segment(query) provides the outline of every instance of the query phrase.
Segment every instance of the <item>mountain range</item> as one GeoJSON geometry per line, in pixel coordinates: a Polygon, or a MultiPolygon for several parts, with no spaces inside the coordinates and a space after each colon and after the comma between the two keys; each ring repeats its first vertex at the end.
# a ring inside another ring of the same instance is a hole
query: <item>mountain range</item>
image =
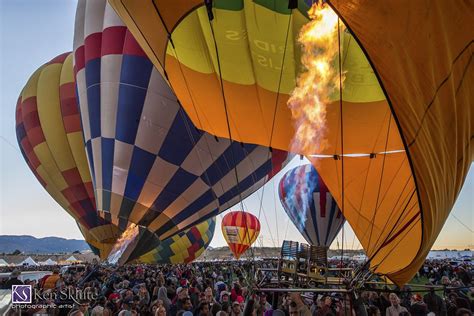
{"type": "Polygon", "coordinates": [[[50,237],[38,238],[27,235],[0,235],[0,253],[10,254],[17,250],[23,253],[37,253],[35,254],[46,253],[52,254],[55,253],[68,253],[78,251],[90,250],[89,246],[84,240],[68,239],[57,237],[50,237]]]}

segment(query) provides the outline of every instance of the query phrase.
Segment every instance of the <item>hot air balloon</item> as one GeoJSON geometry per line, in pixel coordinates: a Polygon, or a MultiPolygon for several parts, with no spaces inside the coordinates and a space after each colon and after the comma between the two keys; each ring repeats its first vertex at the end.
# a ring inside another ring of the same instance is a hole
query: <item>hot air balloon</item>
{"type": "Polygon", "coordinates": [[[151,264],[187,264],[197,259],[207,248],[211,242],[215,231],[215,218],[212,218],[191,228],[177,234],[161,242],[158,247],[138,258],[137,261],[139,262],[151,264]]]}
{"type": "Polygon", "coordinates": [[[313,166],[309,164],[290,169],[281,179],[279,185],[279,197],[285,211],[307,242],[312,245],[327,248],[329,247],[341,229],[345,221],[343,216],[335,200],[313,166]]]}
{"type": "Polygon", "coordinates": [[[227,243],[235,258],[239,259],[242,254],[256,241],[260,231],[260,223],[257,217],[247,212],[239,211],[234,211],[226,214],[222,220],[221,226],[223,235],[227,243]]]}
{"type": "MultiPolygon", "coordinates": [[[[471,65],[473,31],[472,22],[473,2],[462,2],[455,6],[447,1],[386,1],[377,4],[367,1],[327,1],[335,10],[347,27],[338,50],[345,78],[344,87],[326,108],[325,129],[325,146],[316,152],[297,152],[308,156],[334,197],[367,253],[372,271],[385,275],[400,285],[409,281],[418,270],[436,239],[459,193],[472,161],[474,126],[472,122],[472,90],[474,75],[471,65]]],[[[109,0],[111,4],[133,34],[158,70],[165,75],[190,119],[198,129],[218,136],[229,137],[228,125],[234,140],[266,146],[285,151],[289,151],[294,132],[294,124],[287,102],[294,87],[300,67],[300,51],[295,39],[302,25],[308,22],[309,1],[205,1],[157,1],[109,0]]]]}
{"type": "Polygon", "coordinates": [[[36,178],[57,203],[75,219],[86,240],[95,252],[103,258],[107,256],[120,232],[118,227],[103,219],[98,217],[96,211],[94,194],[81,131],[81,125],[77,107],[71,53],[63,53],[42,66],[32,75],[23,89],[17,103],[16,112],[16,131],[18,143],[23,156],[36,178]]]}
{"type": "Polygon", "coordinates": [[[106,1],[91,1],[81,0],[78,4],[76,17],[74,41],[74,63],[85,144],[99,210],[103,217],[113,222],[120,220],[137,224],[162,240],[212,217],[230,207],[259,188],[286,163],[289,154],[284,151],[214,136],[197,128],[179,102],[165,80],[106,1]]]}

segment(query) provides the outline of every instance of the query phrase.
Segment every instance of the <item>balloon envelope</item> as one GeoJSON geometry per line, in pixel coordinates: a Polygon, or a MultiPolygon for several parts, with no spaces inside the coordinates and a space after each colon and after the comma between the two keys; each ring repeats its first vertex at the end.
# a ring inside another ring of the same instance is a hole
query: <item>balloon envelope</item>
{"type": "Polygon", "coordinates": [[[78,94],[86,147],[99,210],[104,217],[120,226],[120,222],[132,222],[144,227],[163,240],[182,230],[193,226],[227,209],[259,188],[285,164],[288,155],[286,151],[271,150],[266,146],[238,142],[212,135],[197,128],[176,98],[172,90],[106,1],[89,1],[81,0],[78,4],[76,17],[74,41],[75,67],[78,94]]]}
{"type": "Polygon", "coordinates": [[[226,214],[222,220],[221,228],[224,237],[230,249],[236,258],[239,259],[242,254],[256,241],[260,231],[260,220],[252,214],[241,211],[234,211],[226,214]]]}
{"type": "Polygon", "coordinates": [[[16,131],[19,146],[25,160],[35,176],[41,184],[59,205],[75,219],[86,240],[101,257],[106,257],[120,231],[116,226],[97,216],[91,177],[84,149],[79,113],[77,107],[71,53],[65,53],[56,57],[41,67],[32,75],[23,89],[17,103],[16,114],[16,131]]]}
{"type": "Polygon", "coordinates": [[[312,245],[318,246],[329,247],[343,226],[345,221],[343,216],[335,200],[313,166],[309,164],[297,167],[288,171],[281,179],[279,185],[279,197],[285,211],[307,242],[312,245]]]}

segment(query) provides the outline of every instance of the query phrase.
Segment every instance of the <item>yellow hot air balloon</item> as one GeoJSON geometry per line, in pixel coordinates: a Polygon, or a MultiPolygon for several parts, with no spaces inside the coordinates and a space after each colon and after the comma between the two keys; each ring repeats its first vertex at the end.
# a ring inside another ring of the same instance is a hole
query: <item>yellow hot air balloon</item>
{"type": "Polygon", "coordinates": [[[112,248],[113,244],[120,233],[118,227],[98,217],[96,212],[95,203],[90,173],[85,153],[79,114],[77,107],[71,53],[63,53],[42,66],[32,75],[23,89],[17,103],[16,114],[16,132],[20,149],[28,165],[40,183],[63,209],[67,211],[76,221],[85,239],[101,258],[105,258],[112,248]]]}
{"type": "MultiPolygon", "coordinates": [[[[325,147],[310,157],[366,251],[373,271],[385,275],[398,284],[406,283],[417,271],[437,237],[459,193],[471,163],[473,149],[472,96],[473,76],[472,65],[473,2],[452,3],[440,0],[402,1],[389,0],[378,4],[367,1],[328,1],[347,26],[338,54],[346,77],[340,98],[336,96],[327,107],[325,147]]],[[[298,1],[295,8],[289,10],[287,1],[240,0],[230,1],[207,1],[208,7],[198,0],[155,1],[109,0],[112,5],[160,72],[165,76],[196,127],[215,135],[289,151],[294,131],[291,114],[286,104],[293,89],[300,66],[300,50],[295,38],[307,20],[308,1],[298,1]]]]}

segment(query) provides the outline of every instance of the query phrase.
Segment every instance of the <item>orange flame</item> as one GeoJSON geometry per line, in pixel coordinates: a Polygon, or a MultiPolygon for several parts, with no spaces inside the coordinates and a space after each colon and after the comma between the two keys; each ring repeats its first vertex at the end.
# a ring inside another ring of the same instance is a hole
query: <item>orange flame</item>
{"type": "Polygon", "coordinates": [[[117,240],[112,249],[108,257],[107,261],[110,263],[117,263],[120,258],[126,249],[134,239],[138,236],[139,230],[138,225],[131,223],[129,227],[125,230],[117,240]]]}
{"type": "Polygon", "coordinates": [[[291,151],[306,155],[320,153],[326,145],[325,133],[326,127],[326,107],[329,102],[329,97],[339,85],[339,73],[333,63],[339,52],[338,37],[338,17],[332,9],[326,4],[318,3],[313,4],[307,13],[312,20],[301,28],[297,41],[302,45],[301,62],[305,70],[297,78],[296,86],[287,103],[292,113],[292,117],[295,125],[295,133],[291,146],[291,151]]]}

